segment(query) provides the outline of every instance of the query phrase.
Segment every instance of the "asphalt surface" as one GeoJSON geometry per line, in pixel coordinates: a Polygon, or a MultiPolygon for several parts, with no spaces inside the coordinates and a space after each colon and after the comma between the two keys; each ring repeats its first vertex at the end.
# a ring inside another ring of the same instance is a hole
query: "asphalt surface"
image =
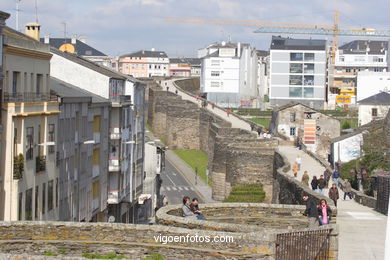
{"type": "Polygon", "coordinates": [[[204,203],[203,202],[199,195],[195,190],[193,186],[186,180],[179,170],[172,165],[167,159],[165,162],[165,173],[161,175],[162,179],[161,194],[167,196],[169,204],[182,204],[182,200],[184,196],[189,196],[191,199],[195,197],[198,198],[200,203],[204,203]]]}

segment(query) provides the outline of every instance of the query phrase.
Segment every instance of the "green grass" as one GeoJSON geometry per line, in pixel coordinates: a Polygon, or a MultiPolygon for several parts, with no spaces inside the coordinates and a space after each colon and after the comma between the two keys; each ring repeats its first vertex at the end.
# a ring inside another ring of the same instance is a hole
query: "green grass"
{"type": "Polygon", "coordinates": [[[89,259],[123,259],[124,257],[124,255],[120,255],[113,253],[106,254],[104,255],[93,253],[83,253],[82,256],[89,259]]]}
{"type": "Polygon", "coordinates": [[[152,254],[151,256],[148,256],[141,259],[143,260],[163,260],[165,259],[162,255],[158,253],[156,253],[152,254]]]}
{"type": "Polygon", "coordinates": [[[257,108],[237,108],[233,109],[233,112],[239,115],[248,116],[272,116],[272,111],[268,110],[269,111],[265,111],[257,108]]]}
{"type": "Polygon", "coordinates": [[[265,197],[265,193],[263,190],[262,186],[258,184],[243,184],[245,185],[241,185],[233,187],[232,190],[229,195],[224,201],[225,202],[234,202],[253,203],[262,203],[265,197]]]}
{"type": "Polygon", "coordinates": [[[45,252],[43,255],[46,256],[58,256],[58,254],[50,251],[45,252]]]}
{"type": "Polygon", "coordinates": [[[358,120],[356,119],[345,119],[347,120],[342,120],[341,123],[341,127],[342,129],[355,128],[358,126],[358,120]]]}
{"type": "Polygon", "coordinates": [[[153,132],[153,129],[147,121],[146,123],[146,127],[148,131],[153,132]]]}
{"type": "Polygon", "coordinates": [[[267,128],[269,128],[269,125],[271,121],[271,119],[257,118],[249,118],[247,119],[255,123],[263,126],[267,128]]]}
{"type": "MultiPolygon", "coordinates": [[[[206,171],[208,163],[208,158],[207,154],[200,150],[174,150],[175,153],[184,161],[194,170],[197,169],[198,175],[198,176],[206,182],[206,171]]],[[[212,179],[208,178],[208,185],[211,185],[211,180],[212,179]]]]}

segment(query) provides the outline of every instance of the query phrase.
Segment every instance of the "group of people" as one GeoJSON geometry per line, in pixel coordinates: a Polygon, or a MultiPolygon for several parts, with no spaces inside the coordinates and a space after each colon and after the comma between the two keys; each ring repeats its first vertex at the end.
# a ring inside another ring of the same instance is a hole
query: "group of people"
{"type": "Polygon", "coordinates": [[[325,199],[321,199],[319,204],[318,206],[315,200],[315,199],[304,194],[303,199],[306,203],[306,209],[304,213],[304,215],[308,217],[309,227],[310,228],[317,227],[315,226],[321,225],[325,225],[329,224],[331,217],[332,213],[331,209],[327,203],[325,199]]]}
{"type": "Polygon", "coordinates": [[[183,213],[183,217],[188,217],[195,218],[199,220],[205,220],[205,218],[201,211],[199,209],[199,202],[197,198],[193,198],[191,202],[191,200],[188,196],[184,196],[186,197],[183,197],[183,204],[182,209],[183,213]]]}

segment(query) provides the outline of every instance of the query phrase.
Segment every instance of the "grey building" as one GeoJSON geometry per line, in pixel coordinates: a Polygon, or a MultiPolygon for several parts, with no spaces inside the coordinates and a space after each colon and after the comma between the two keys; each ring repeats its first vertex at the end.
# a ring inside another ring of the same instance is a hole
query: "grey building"
{"type": "MultiPolygon", "coordinates": [[[[3,50],[2,51],[3,45],[3,39],[2,30],[5,25],[5,21],[9,18],[10,14],[0,11],[0,108],[2,107],[3,93],[3,50]]],[[[0,113],[0,133],[2,130],[2,121],[1,114],[3,113],[0,113]]],[[[1,148],[1,142],[0,144],[0,150],[1,148]]]]}
{"type": "Polygon", "coordinates": [[[319,109],[323,107],[326,97],[326,65],[327,58],[326,54],[327,48],[325,40],[299,39],[285,38],[273,36],[270,48],[270,99],[271,105],[277,106],[284,105],[292,101],[303,103],[313,108],[319,109]]]}
{"type": "Polygon", "coordinates": [[[60,101],[59,107],[61,112],[58,119],[57,152],[57,168],[59,176],[59,216],[61,221],[107,221],[108,159],[109,121],[109,111],[111,104],[109,100],[101,97],[52,77],[50,82],[52,92],[58,96],[60,101]]]}

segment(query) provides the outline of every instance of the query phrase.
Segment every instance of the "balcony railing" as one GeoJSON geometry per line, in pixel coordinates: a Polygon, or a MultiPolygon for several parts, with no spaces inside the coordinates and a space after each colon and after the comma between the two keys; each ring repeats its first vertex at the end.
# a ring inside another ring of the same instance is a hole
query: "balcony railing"
{"type": "Polygon", "coordinates": [[[131,103],[131,95],[112,94],[110,94],[110,100],[115,103],[119,103],[122,104],[127,103],[131,103]]]}
{"type": "Polygon", "coordinates": [[[41,172],[46,170],[46,156],[37,156],[36,159],[36,173],[41,172]]]}
{"type": "Polygon", "coordinates": [[[110,190],[112,191],[108,191],[108,196],[107,203],[110,204],[118,204],[120,200],[119,195],[119,191],[117,190],[110,190]]]}
{"type": "Polygon", "coordinates": [[[119,127],[114,127],[110,128],[110,139],[115,140],[117,140],[121,138],[121,131],[119,127]]]}
{"type": "Polygon", "coordinates": [[[49,93],[40,93],[32,92],[14,93],[4,92],[4,102],[16,102],[14,103],[23,102],[33,102],[52,101],[56,101],[58,97],[49,93]]]}

